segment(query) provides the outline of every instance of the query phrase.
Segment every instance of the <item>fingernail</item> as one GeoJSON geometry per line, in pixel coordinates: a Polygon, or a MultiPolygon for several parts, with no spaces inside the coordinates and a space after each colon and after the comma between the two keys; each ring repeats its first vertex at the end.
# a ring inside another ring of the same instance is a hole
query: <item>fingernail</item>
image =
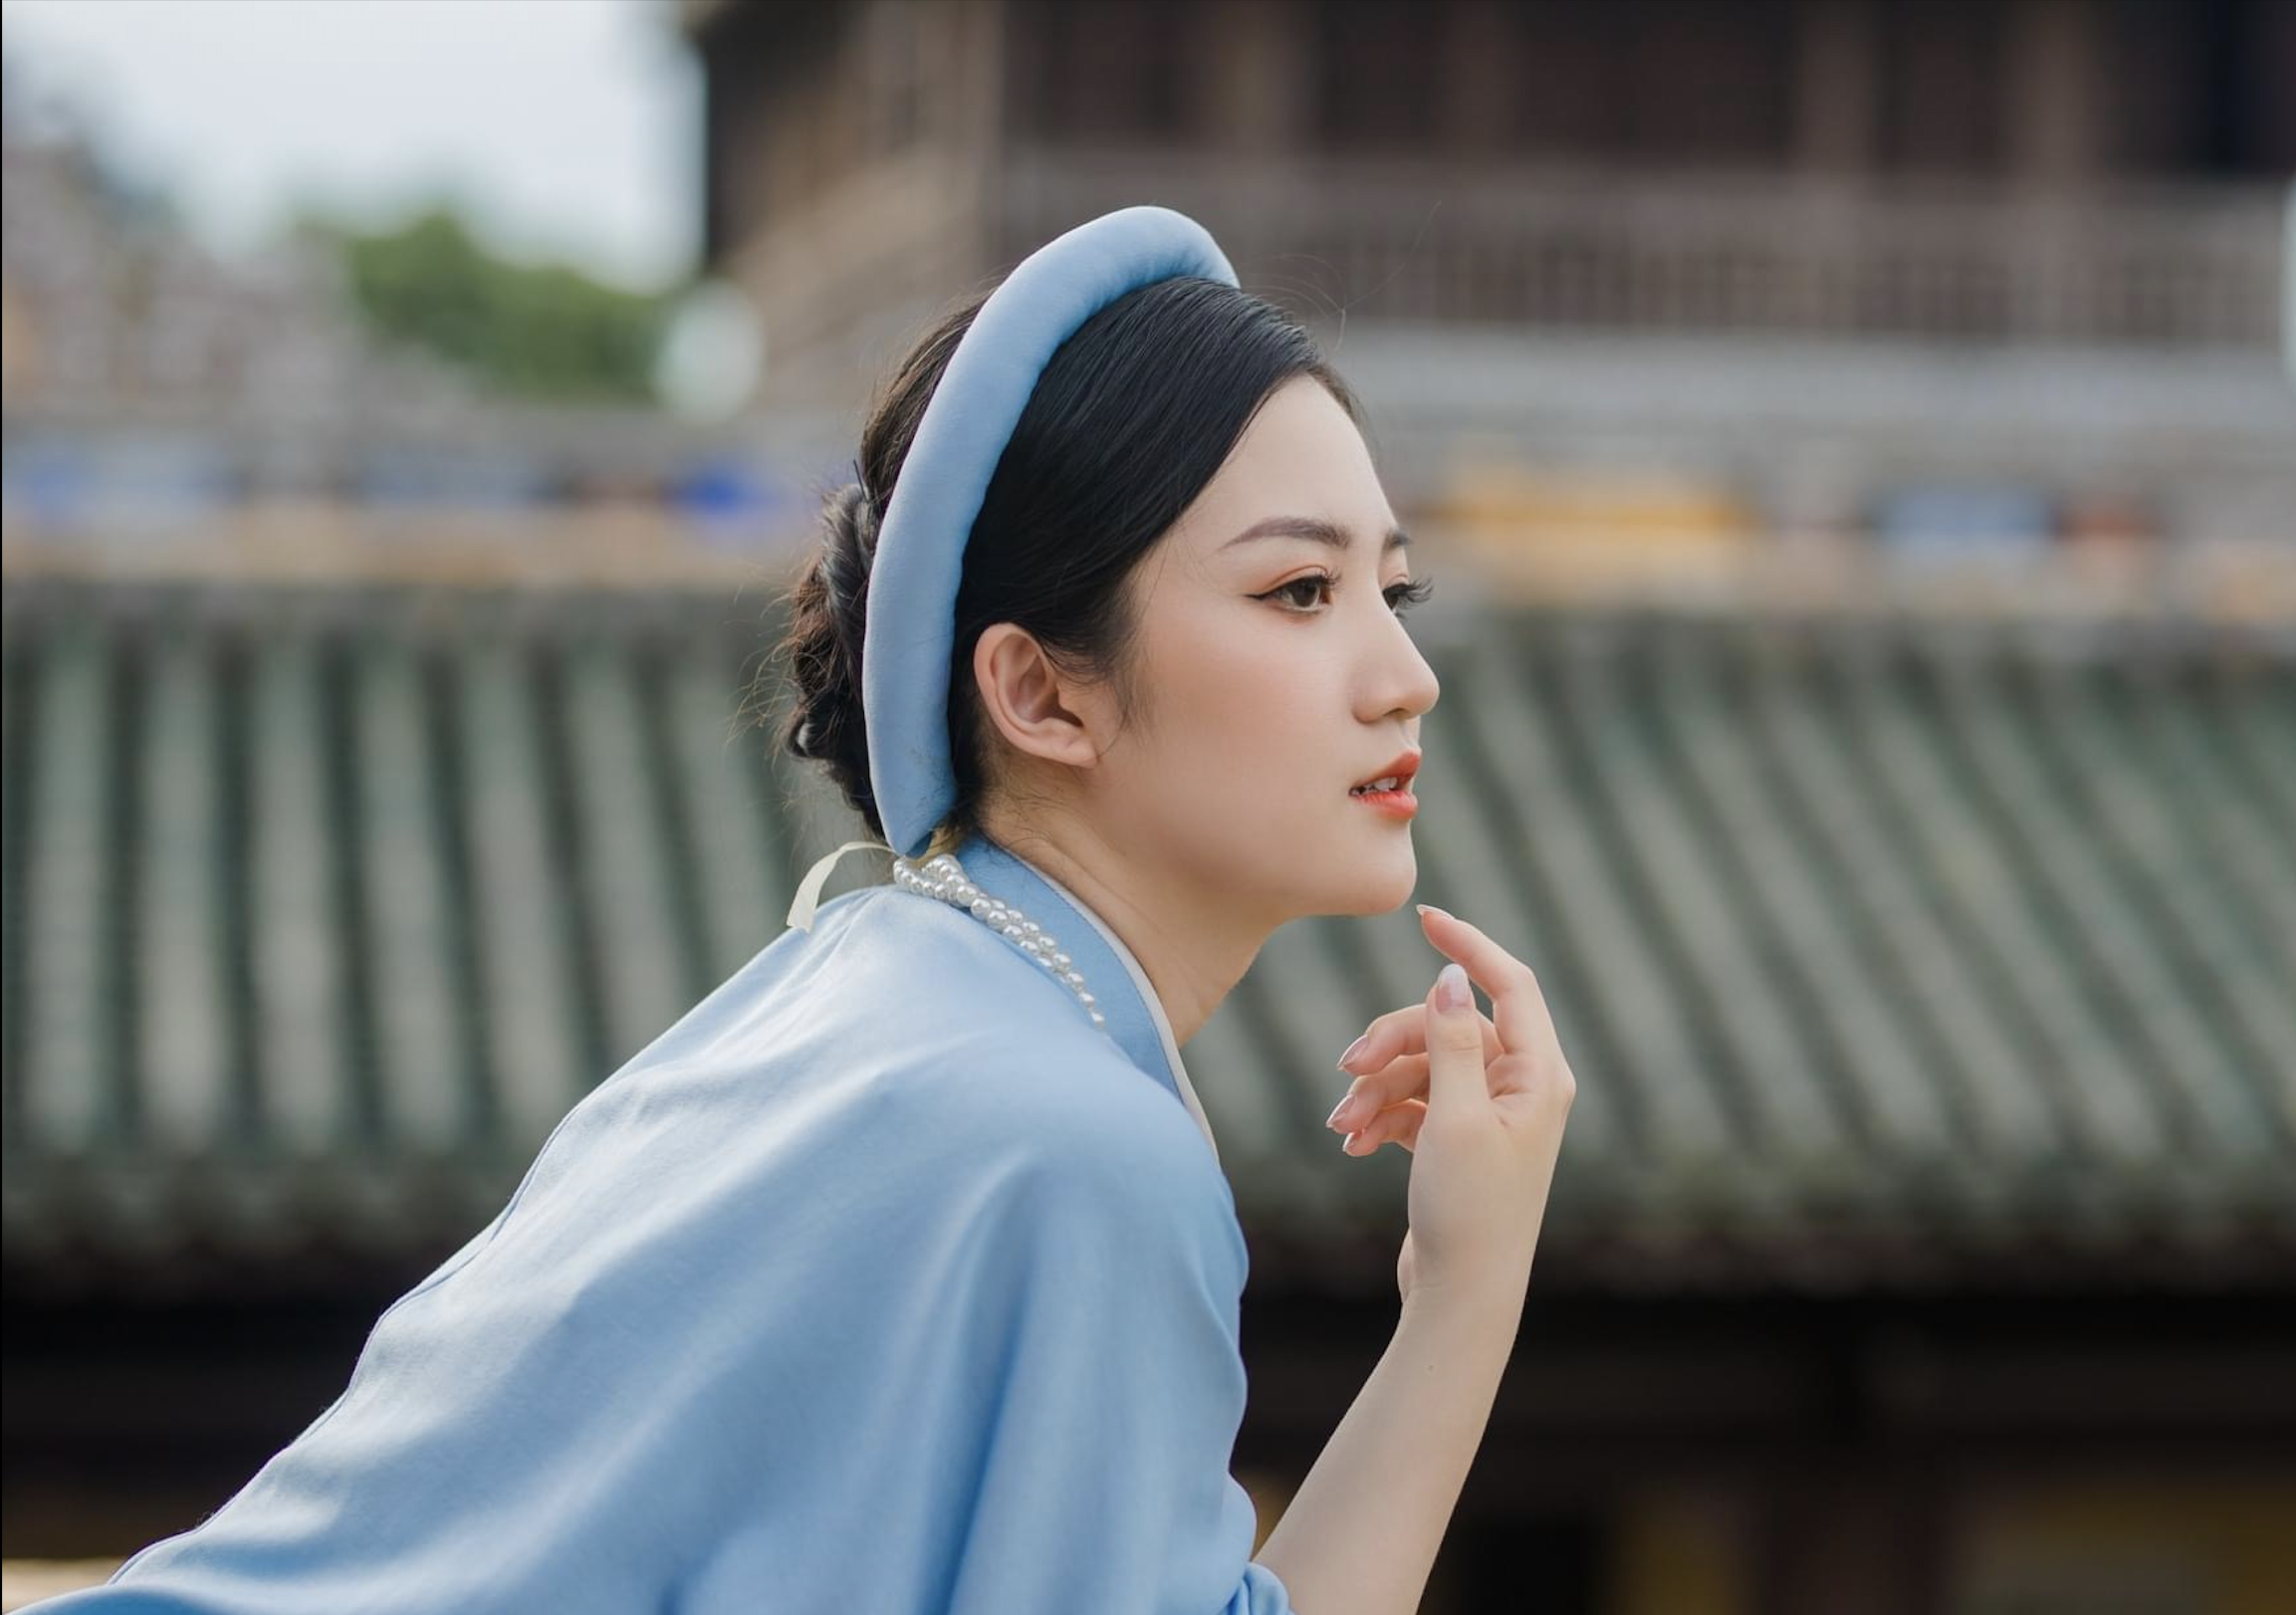
{"type": "Polygon", "coordinates": [[[1445,966],[1438,978],[1436,994],[1439,1009],[1453,1011],[1471,1008],[1473,1001],[1468,975],[1461,964],[1454,962],[1445,966]]]}
{"type": "Polygon", "coordinates": [[[1352,1153],[1351,1146],[1355,1134],[1351,1132],[1342,1137],[1342,1147],[1343,1153],[1352,1153]]]}
{"type": "Polygon", "coordinates": [[[1448,919],[1455,918],[1447,911],[1439,907],[1427,904],[1416,904],[1417,911],[1423,915],[1431,912],[1442,916],[1448,919]]]}
{"type": "Polygon", "coordinates": [[[1343,1115],[1349,1112],[1357,1097],[1355,1093],[1350,1090],[1335,1106],[1327,1118],[1326,1127],[1337,1127],[1343,1115]]]}
{"type": "Polygon", "coordinates": [[[1358,1037],[1338,1058],[1336,1063],[1339,1068],[1345,1069],[1362,1052],[1369,1042],[1369,1034],[1358,1037]]]}

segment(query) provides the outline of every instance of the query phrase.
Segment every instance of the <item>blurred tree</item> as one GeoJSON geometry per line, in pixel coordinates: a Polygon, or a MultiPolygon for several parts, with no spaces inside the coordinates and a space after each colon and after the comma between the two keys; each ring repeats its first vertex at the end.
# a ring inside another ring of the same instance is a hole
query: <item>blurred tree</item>
{"type": "Polygon", "coordinates": [[[416,345],[466,367],[503,392],[561,401],[651,402],[654,358],[674,303],[674,292],[636,293],[607,286],[564,266],[523,264],[497,257],[475,239],[454,210],[436,205],[395,230],[370,231],[307,217],[304,225],[340,250],[354,301],[364,318],[386,339],[416,345]]]}

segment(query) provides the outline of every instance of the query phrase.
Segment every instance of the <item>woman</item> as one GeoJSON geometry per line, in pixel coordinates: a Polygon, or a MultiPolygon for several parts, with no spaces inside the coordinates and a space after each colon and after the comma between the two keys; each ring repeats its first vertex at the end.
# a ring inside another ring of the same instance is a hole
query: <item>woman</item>
{"type": "Polygon", "coordinates": [[[1245,1397],[1236,1326],[1247,1256],[1211,1135],[1177,1053],[1286,920],[1393,909],[1413,888],[1410,775],[1438,683],[1397,618],[1419,593],[1344,387],[1296,326],[1244,292],[1202,229],[1164,208],[1128,208],[1070,231],[938,326],[901,364],[863,430],[858,482],[829,500],[822,551],[793,599],[789,746],[825,767],[877,838],[896,852],[895,880],[815,904],[834,852],[803,883],[786,932],[568,1114],[497,1221],[382,1316],[342,1398],[213,1517],[56,1607],[166,1610],[1407,1611],[1416,1605],[1511,1345],[1572,1084],[1531,973],[1467,922],[1423,909],[1428,939],[1452,959],[1427,999],[1376,1019],[1343,1063],[1356,1077],[1330,1123],[1357,1156],[1391,1140],[1415,1152],[1395,1339],[1254,1563],[1252,1503],[1227,1469],[1245,1397]]]}

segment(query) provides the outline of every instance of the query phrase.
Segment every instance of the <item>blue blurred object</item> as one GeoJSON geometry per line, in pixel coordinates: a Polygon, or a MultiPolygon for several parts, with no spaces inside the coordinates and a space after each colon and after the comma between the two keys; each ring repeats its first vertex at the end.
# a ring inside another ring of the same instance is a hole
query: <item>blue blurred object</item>
{"type": "Polygon", "coordinates": [[[370,451],[354,472],[352,496],[360,502],[382,505],[481,509],[534,506],[550,502],[554,480],[545,468],[515,455],[429,449],[381,448],[370,451]]]}
{"type": "Polygon", "coordinates": [[[85,449],[77,443],[43,438],[9,444],[0,462],[0,498],[9,514],[40,530],[66,529],[88,504],[93,480],[85,449]]]}
{"type": "Polygon", "coordinates": [[[773,502],[771,490],[752,468],[736,460],[722,459],[701,461],[674,480],[671,490],[671,504],[682,514],[704,520],[716,520],[753,514],[773,502]]]}
{"type": "Polygon", "coordinates": [[[1893,489],[1877,499],[1872,527],[1882,549],[1893,556],[1920,558],[1984,557],[2009,558],[2039,555],[2051,546],[2057,526],[2053,499],[2040,489],[2014,484],[1932,484],[1893,489]]]}
{"type": "Polygon", "coordinates": [[[176,435],[115,433],[103,435],[35,435],[8,443],[0,483],[9,515],[36,531],[57,534],[100,531],[107,539],[147,538],[193,527],[243,497],[244,475],[218,444],[176,435]]]}
{"type": "Polygon", "coordinates": [[[785,482],[755,464],[731,456],[700,460],[672,479],[666,495],[673,510],[692,525],[700,542],[737,548],[752,545],[777,530],[779,522],[795,507],[796,497],[785,482]]]}

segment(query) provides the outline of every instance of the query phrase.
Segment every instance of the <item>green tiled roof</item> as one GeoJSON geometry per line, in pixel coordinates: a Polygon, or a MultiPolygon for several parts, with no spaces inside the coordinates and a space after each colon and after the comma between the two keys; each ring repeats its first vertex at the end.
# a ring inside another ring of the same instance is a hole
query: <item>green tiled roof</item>
{"type": "MultiPolygon", "coordinates": [[[[1975,1259],[2151,1253],[2161,1267],[2296,1258],[2296,641],[2225,628],[1723,619],[1520,610],[1430,650],[1445,690],[1425,729],[1420,895],[1477,920],[1536,968],[1580,1083],[1540,1257],[1694,1280],[1722,1260],[1813,1284],[1975,1259]]],[[[812,771],[780,763],[736,709],[778,626],[757,597],[19,582],[5,590],[5,1250],[12,1268],[446,1249],[491,1215],[563,1110],[774,937],[804,865],[854,827],[812,771]]],[[[1439,963],[1409,911],[1287,927],[1188,1051],[1260,1262],[1332,1282],[1387,1276],[1408,1158],[1345,1159],[1320,1121],[1344,1083],[1330,1061],[1372,1014],[1422,998],[1439,963]]],[[[852,859],[830,891],[881,876],[852,859]]]]}

